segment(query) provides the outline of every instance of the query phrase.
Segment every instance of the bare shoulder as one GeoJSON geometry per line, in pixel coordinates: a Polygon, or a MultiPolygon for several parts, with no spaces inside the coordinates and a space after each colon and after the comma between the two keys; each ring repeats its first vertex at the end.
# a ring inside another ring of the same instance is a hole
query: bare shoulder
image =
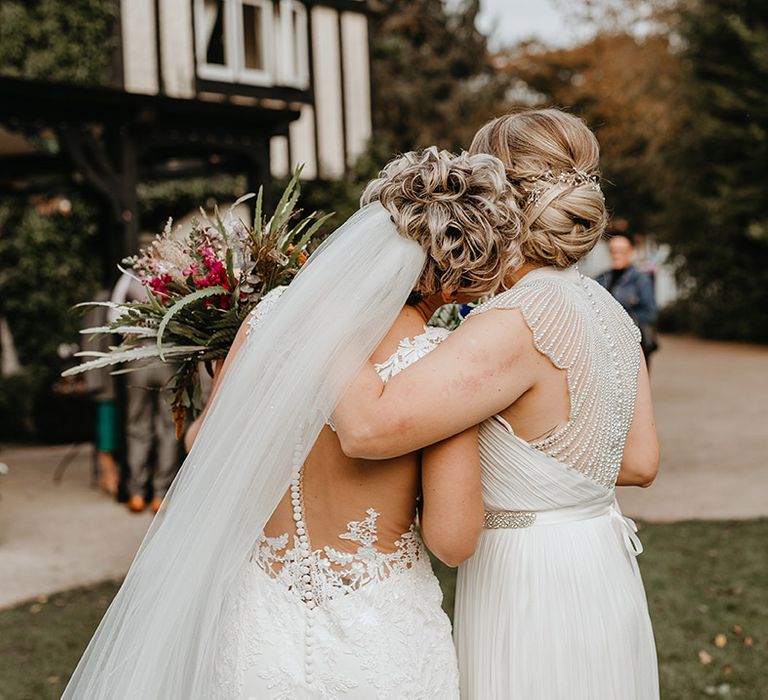
{"type": "Polygon", "coordinates": [[[472,314],[453,332],[445,344],[450,347],[462,348],[479,353],[501,353],[508,357],[513,356],[520,357],[534,350],[532,334],[520,308],[493,308],[479,313],[472,314]]]}
{"type": "Polygon", "coordinates": [[[376,363],[384,361],[390,357],[397,349],[400,342],[405,338],[411,338],[424,332],[425,323],[423,318],[416,310],[409,306],[404,306],[387,334],[372,355],[371,360],[376,363]]]}

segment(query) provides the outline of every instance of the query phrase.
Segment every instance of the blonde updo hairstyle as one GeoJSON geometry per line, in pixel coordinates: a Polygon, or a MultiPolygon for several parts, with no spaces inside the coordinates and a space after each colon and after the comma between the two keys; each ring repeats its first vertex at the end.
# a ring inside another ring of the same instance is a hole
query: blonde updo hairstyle
{"type": "Polygon", "coordinates": [[[607,217],[604,198],[599,186],[599,145],[594,135],[581,119],[556,109],[542,109],[509,114],[490,121],[478,131],[470,147],[470,153],[488,153],[497,157],[505,164],[510,182],[517,191],[523,222],[520,245],[522,255],[526,262],[563,268],[571,266],[591,251],[604,233],[607,217]]]}
{"type": "Polygon", "coordinates": [[[430,146],[422,151],[409,152],[389,162],[376,178],[369,183],[361,196],[361,206],[378,200],[389,212],[400,234],[418,243],[427,255],[425,267],[414,291],[426,296],[445,290],[479,296],[497,291],[510,269],[518,268],[522,261],[519,248],[521,218],[514,191],[507,178],[504,164],[493,155],[464,153],[457,155],[430,146]]]}

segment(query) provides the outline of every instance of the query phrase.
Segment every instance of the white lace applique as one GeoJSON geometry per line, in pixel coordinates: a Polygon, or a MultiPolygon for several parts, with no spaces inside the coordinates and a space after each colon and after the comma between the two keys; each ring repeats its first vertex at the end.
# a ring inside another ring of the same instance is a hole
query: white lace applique
{"type": "MultiPolygon", "coordinates": [[[[258,674],[266,683],[271,693],[270,700],[295,700],[302,684],[300,679],[283,667],[267,669],[258,674]]],[[[328,673],[315,677],[313,684],[313,690],[319,693],[319,697],[325,700],[336,700],[341,694],[356,688],[358,684],[351,679],[341,678],[336,675],[328,673]]]]}
{"type": "Polygon", "coordinates": [[[298,537],[294,537],[292,544],[288,547],[289,537],[287,533],[278,537],[261,536],[257,542],[253,557],[257,564],[273,578],[302,599],[312,600],[314,605],[321,605],[339,596],[353,592],[374,581],[381,581],[389,576],[412,568],[423,555],[422,544],[413,527],[395,542],[395,551],[384,553],[375,548],[375,544],[378,540],[376,525],[379,513],[370,507],[364,520],[349,522],[346,532],[338,537],[359,544],[356,552],[347,552],[326,545],[302,558],[298,537]],[[309,587],[311,595],[306,596],[309,587]]]}
{"type": "MultiPolygon", "coordinates": [[[[403,338],[400,342],[397,349],[385,362],[374,364],[374,368],[381,380],[385,384],[394,376],[427,355],[451,334],[447,329],[440,327],[424,326],[424,333],[411,337],[403,338]]],[[[336,430],[333,420],[329,417],[327,424],[332,430],[336,430]]]]}
{"type": "Polygon", "coordinates": [[[423,333],[412,338],[405,338],[401,340],[396,351],[383,363],[376,364],[375,368],[381,379],[385,383],[394,376],[431,352],[450,334],[446,328],[426,326],[423,333]]]}
{"type": "Polygon", "coordinates": [[[253,330],[261,325],[266,315],[270,312],[282,295],[289,287],[285,285],[274,288],[261,298],[261,299],[251,312],[247,320],[247,324],[246,337],[250,337],[253,330]]]}

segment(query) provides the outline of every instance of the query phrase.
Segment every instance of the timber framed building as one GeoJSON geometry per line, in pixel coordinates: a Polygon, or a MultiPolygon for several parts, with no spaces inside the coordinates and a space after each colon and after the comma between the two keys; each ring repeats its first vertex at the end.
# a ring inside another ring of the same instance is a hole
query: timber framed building
{"type": "Polygon", "coordinates": [[[136,188],[139,181],[229,173],[246,175],[249,191],[293,170],[298,163],[305,163],[303,176],[308,179],[341,178],[365,149],[371,133],[371,100],[369,46],[369,14],[365,0],[112,0],[117,4],[109,84],[97,87],[0,76],[0,189],[23,190],[37,173],[58,173],[90,186],[104,201],[112,231],[105,256],[110,265],[137,249],[140,226],[136,188]],[[53,137],[57,149],[40,150],[33,145],[42,133],[53,137]]]}

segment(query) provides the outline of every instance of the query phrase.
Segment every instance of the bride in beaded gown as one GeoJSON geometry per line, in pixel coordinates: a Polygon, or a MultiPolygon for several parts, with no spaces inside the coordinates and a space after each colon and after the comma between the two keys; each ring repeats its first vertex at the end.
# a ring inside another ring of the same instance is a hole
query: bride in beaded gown
{"type": "Polygon", "coordinates": [[[524,275],[512,288],[479,307],[474,314],[518,312],[530,329],[536,350],[566,374],[571,418],[549,435],[529,442],[518,435],[508,420],[498,414],[481,423],[479,437],[485,527],[475,555],[460,568],[455,618],[457,649],[461,667],[463,698],[651,699],[658,697],[654,641],[643,586],[635,558],[642,550],[633,522],[620,514],[614,492],[626,439],[632,423],[640,362],[639,332],[611,296],[573,269],[538,268],[524,275]],[[506,620],[497,634],[488,633],[491,620],[506,620]]]}
{"type": "Polygon", "coordinates": [[[454,622],[463,700],[656,700],[659,696],[655,646],[643,585],[635,557],[643,551],[633,523],[621,514],[615,500],[615,484],[646,485],[652,480],[659,461],[647,370],[641,354],[639,331],[618,303],[598,284],[580,274],[574,264],[593,247],[603,230],[605,213],[597,175],[597,142],[580,120],[553,109],[500,117],[481,129],[471,149],[500,156],[517,191],[525,222],[520,260],[506,278],[507,289],[485,301],[430,355],[392,379],[383,389],[374,383],[371,368],[364,369],[333,414],[346,453],[367,458],[383,458],[439,440],[478,423],[484,525],[475,554],[460,567],[454,622]],[[446,377],[438,387],[433,378],[446,377]]]}

